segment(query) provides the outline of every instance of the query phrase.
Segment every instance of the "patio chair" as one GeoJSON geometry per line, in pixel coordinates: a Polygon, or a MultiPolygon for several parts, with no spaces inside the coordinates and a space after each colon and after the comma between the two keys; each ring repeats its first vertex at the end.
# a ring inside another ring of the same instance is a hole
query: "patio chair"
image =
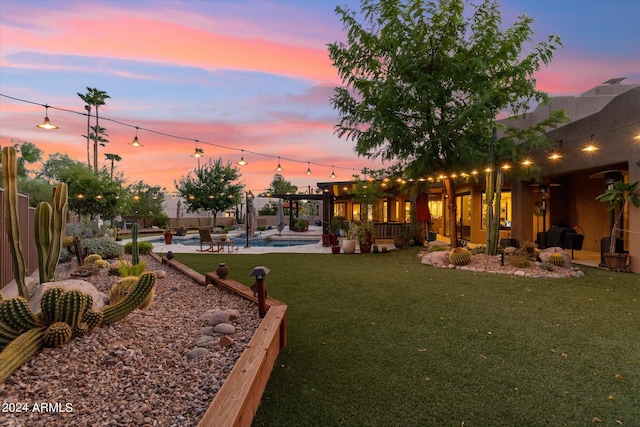
{"type": "Polygon", "coordinates": [[[216,248],[214,248],[214,243],[215,243],[209,228],[199,228],[200,250],[197,251],[206,252],[216,252],[219,250],[216,248]],[[203,245],[208,245],[209,248],[203,249],[203,245]]]}

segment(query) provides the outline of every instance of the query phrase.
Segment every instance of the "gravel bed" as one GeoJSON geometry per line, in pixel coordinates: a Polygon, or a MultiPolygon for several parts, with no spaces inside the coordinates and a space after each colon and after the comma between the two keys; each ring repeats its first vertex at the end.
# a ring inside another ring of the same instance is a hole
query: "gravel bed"
{"type": "MultiPolygon", "coordinates": [[[[197,424],[260,324],[257,307],[254,303],[229,292],[211,286],[203,287],[184,275],[145,256],[148,269],[166,271],[166,277],[157,280],[154,304],[146,311],[136,310],[118,323],[95,329],[85,337],[75,338],[60,348],[46,348],[10,376],[0,387],[0,426],[193,426],[197,424]],[[197,319],[205,312],[216,308],[239,310],[240,316],[231,322],[236,329],[232,336],[233,344],[227,348],[209,347],[210,353],[189,361],[185,356],[199,338],[198,331],[205,325],[197,319]]],[[[105,293],[118,278],[103,271],[86,279],[105,293]]],[[[66,279],[75,265],[73,261],[58,266],[57,280],[66,279]]]]}

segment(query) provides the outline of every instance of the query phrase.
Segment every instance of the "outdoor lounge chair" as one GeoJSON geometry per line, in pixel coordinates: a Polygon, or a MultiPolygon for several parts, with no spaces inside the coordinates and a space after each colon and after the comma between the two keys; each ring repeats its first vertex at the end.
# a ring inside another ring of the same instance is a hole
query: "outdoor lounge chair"
{"type": "Polygon", "coordinates": [[[205,252],[203,251],[212,252],[218,252],[217,246],[215,249],[214,247],[214,241],[211,232],[209,228],[199,228],[200,250],[198,251],[205,252]],[[209,248],[203,249],[203,245],[208,245],[209,248]]]}

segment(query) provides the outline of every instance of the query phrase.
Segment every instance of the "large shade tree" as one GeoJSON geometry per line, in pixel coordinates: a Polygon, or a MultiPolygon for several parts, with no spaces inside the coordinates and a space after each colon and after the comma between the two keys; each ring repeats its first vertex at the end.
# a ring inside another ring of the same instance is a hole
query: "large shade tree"
{"type": "MultiPolygon", "coordinates": [[[[547,101],[547,94],[537,90],[534,73],[551,60],[554,52],[562,44],[557,36],[550,36],[543,42],[532,43],[532,18],[524,15],[517,18],[512,26],[503,30],[498,2],[487,0],[473,7],[473,11],[465,11],[466,0],[361,0],[361,15],[348,8],[337,7],[336,12],[342,21],[347,34],[347,41],[330,43],[328,52],[344,84],[336,88],[331,101],[341,116],[335,130],[339,136],[354,141],[356,154],[394,163],[395,169],[415,178],[434,172],[444,175],[444,188],[448,197],[449,227],[452,247],[458,246],[457,238],[455,184],[451,174],[485,165],[487,161],[492,130],[499,113],[523,114],[535,103],[547,101]]],[[[531,148],[531,143],[541,141],[539,137],[526,141],[500,137],[493,152],[517,157],[522,150],[531,148]]]]}
{"type": "Polygon", "coordinates": [[[277,173],[273,175],[273,179],[268,188],[265,192],[260,193],[258,196],[263,197],[269,197],[273,194],[295,194],[299,188],[293,184],[289,181],[285,179],[283,175],[277,173]]]}
{"type": "Polygon", "coordinates": [[[241,176],[240,170],[229,162],[223,164],[221,157],[214,162],[210,160],[204,165],[193,170],[186,176],[175,182],[176,190],[187,206],[187,212],[205,211],[210,213],[213,218],[213,225],[216,226],[216,217],[218,213],[234,207],[241,202],[242,198],[243,185],[237,182],[241,176]]]}

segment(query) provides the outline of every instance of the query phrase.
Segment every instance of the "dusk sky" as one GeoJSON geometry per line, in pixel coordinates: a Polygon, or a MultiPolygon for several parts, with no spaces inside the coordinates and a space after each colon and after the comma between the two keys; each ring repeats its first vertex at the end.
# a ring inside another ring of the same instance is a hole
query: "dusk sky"
{"type": "MultiPolygon", "coordinates": [[[[0,145],[8,145],[13,138],[34,143],[48,156],[59,151],[84,162],[86,158],[86,116],[50,108],[47,115],[60,129],[51,132],[35,128],[45,116],[44,104],[84,114],[84,103],[75,93],[85,93],[87,85],[107,92],[111,98],[99,109],[100,116],[132,126],[101,120],[110,141],[100,152],[100,161],[104,163],[104,153],[118,153],[123,159],[116,166],[130,182],[141,180],[174,191],[174,183],[198,165],[192,155],[197,145],[206,152],[201,162],[220,158],[236,163],[242,155],[249,164],[240,168],[246,190],[262,191],[271,183],[280,156],[283,177],[302,188],[329,180],[333,166],[337,180],[347,180],[364,166],[379,167],[379,163],[355,156],[352,142],[333,135],[338,116],[328,101],[335,86],[341,83],[328,57],[327,44],[345,38],[342,25],[334,11],[337,4],[359,10],[359,0],[335,0],[85,1],[76,0],[56,1],[5,0],[0,1],[0,94],[0,128],[0,145]],[[139,126],[138,137],[143,146],[136,148],[129,144],[135,136],[135,126],[139,126]],[[142,128],[173,135],[181,139],[150,133],[142,128]],[[11,99],[6,96],[27,100],[40,106],[11,99]]],[[[501,0],[505,28],[521,13],[534,17],[535,41],[544,41],[549,34],[560,35],[565,48],[557,52],[551,65],[537,73],[538,88],[552,95],[577,95],[613,77],[628,77],[623,83],[640,83],[640,0],[501,0]]]]}

